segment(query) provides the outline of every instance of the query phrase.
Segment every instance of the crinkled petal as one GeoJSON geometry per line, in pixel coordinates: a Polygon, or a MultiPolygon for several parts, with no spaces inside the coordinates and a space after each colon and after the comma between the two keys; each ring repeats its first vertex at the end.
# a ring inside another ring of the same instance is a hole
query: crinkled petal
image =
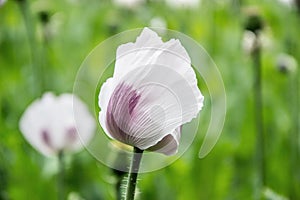
{"type": "Polygon", "coordinates": [[[137,38],[135,43],[130,43],[124,44],[118,47],[117,51],[115,67],[114,74],[114,78],[120,78],[136,68],[149,64],[156,58],[158,51],[164,44],[161,38],[155,32],[148,28],[144,28],[141,34],[137,38]]]}

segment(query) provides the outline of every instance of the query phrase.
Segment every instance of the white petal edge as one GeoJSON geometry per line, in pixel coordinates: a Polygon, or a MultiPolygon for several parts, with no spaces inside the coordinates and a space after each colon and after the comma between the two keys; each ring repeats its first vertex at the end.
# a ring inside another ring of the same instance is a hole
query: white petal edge
{"type": "MultiPolygon", "coordinates": [[[[178,40],[172,39],[164,43],[157,33],[148,28],[144,28],[141,33],[137,38],[135,43],[130,43],[124,44],[119,46],[117,50],[114,77],[120,78],[136,68],[142,66],[155,63],[156,58],[165,50],[170,51],[177,55],[177,56],[181,57],[189,63],[190,63],[190,59],[186,51],[178,40]],[[168,49],[169,46],[172,46],[172,49],[168,49]]],[[[178,66],[174,66],[175,68],[178,66]]]]}

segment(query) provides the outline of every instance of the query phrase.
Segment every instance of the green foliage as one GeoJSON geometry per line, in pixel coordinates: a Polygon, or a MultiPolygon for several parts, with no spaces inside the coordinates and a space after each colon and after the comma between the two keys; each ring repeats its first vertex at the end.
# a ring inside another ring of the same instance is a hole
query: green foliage
{"type": "MultiPolygon", "coordinates": [[[[47,199],[51,200],[56,198],[56,177],[55,160],[42,157],[25,141],[18,128],[18,122],[27,105],[44,92],[50,90],[56,93],[71,92],[77,71],[84,58],[98,43],[115,34],[130,29],[149,26],[152,17],[160,17],[166,20],[168,28],[182,32],[193,38],[205,48],[214,60],[222,75],[225,84],[227,97],[227,118],[221,137],[213,151],[205,159],[199,159],[198,154],[210,116],[210,110],[205,108],[201,115],[200,131],[190,149],[172,165],[158,171],[139,175],[138,187],[140,192],[139,197],[144,200],[184,199],[237,199],[254,199],[256,184],[255,139],[253,88],[253,68],[250,56],[241,49],[247,7],[252,6],[256,7],[264,21],[264,28],[262,33],[267,44],[262,51],[263,95],[266,156],[266,187],[271,194],[296,199],[300,198],[299,190],[292,194],[293,188],[300,188],[299,159],[296,164],[297,168],[292,166],[291,140],[298,134],[292,112],[297,112],[293,95],[296,93],[293,80],[293,74],[281,74],[276,68],[276,61],[278,54],[283,52],[291,54],[299,61],[300,57],[299,23],[300,17],[294,8],[283,6],[277,2],[250,0],[240,1],[236,0],[216,1],[204,0],[199,8],[190,10],[170,8],[161,1],[150,0],[136,9],[128,9],[116,6],[111,1],[79,1],[75,0],[29,1],[27,14],[23,12],[21,2],[10,0],[0,7],[0,158],[0,199],[47,199]],[[35,28],[29,33],[26,28],[35,28]]],[[[67,192],[85,199],[115,199],[115,179],[111,170],[97,161],[87,152],[83,151],[68,158],[66,173],[67,192]]],[[[199,82],[208,102],[208,93],[200,76],[199,82]]],[[[265,195],[264,199],[277,199],[269,197],[265,195]]]]}

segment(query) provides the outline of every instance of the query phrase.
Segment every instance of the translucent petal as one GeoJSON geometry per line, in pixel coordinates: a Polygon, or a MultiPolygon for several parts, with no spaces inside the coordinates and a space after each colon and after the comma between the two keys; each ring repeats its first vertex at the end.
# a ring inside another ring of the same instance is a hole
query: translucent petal
{"type": "Polygon", "coordinates": [[[153,146],[146,150],[162,153],[166,155],[172,155],[177,153],[180,139],[181,135],[181,127],[178,127],[170,134],[166,136],[160,141],[157,144],[153,146]]]}
{"type": "Polygon", "coordinates": [[[108,103],[115,86],[114,85],[113,78],[110,78],[108,79],[104,82],[102,86],[99,94],[98,103],[101,109],[102,110],[106,110],[108,103]]]}
{"type": "MultiPolygon", "coordinates": [[[[162,54],[164,51],[168,51],[168,47],[173,48],[169,51],[180,57],[187,60],[187,63],[190,63],[190,59],[187,53],[178,40],[173,39],[165,43],[162,40],[155,32],[148,28],[144,28],[140,36],[137,38],[135,43],[129,43],[121,45],[117,50],[116,62],[115,66],[114,77],[116,78],[120,78],[136,68],[149,64],[153,64],[156,60],[158,56],[162,54]]],[[[178,65],[173,65],[174,68],[181,67],[178,65]]]]}

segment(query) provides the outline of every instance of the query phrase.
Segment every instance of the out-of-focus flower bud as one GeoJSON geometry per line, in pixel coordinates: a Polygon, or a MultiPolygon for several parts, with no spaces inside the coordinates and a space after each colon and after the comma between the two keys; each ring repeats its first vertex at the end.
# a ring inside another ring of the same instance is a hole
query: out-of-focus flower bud
{"type": "Polygon", "coordinates": [[[264,23],[259,11],[256,7],[249,7],[251,8],[246,8],[244,11],[246,16],[245,25],[245,30],[251,31],[252,32],[256,34],[264,28],[264,23]]]}
{"type": "Polygon", "coordinates": [[[45,24],[47,24],[49,22],[50,18],[50,16],[48,12],[46,11],[42,11],[38,13],[40,21],[45,24]]]}
{"type": "Polygon", "coordinates": [[[287,54],[280,54],[277,58],[276,64],[276,68],[277,68],[279,72],[284,73],[292,73],[296,71],[297,69],[297,63],[296,59],[292,56],[287,54]]]}

